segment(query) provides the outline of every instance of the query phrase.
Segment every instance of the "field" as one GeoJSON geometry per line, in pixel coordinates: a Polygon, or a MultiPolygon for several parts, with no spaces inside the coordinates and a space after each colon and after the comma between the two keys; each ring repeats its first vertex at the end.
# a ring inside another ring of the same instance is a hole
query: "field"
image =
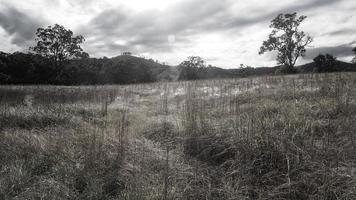
{"type": "Polygon", "coordinates": [[[64,87],[54,86],[0,86],[0,200],[98,199],[238,199],[277,199],[356,200],[356,73],[335,73],[331,74],[312,74],[284,76],[273,76],[243,79],[228,79],[128,85],[64,87]]]}

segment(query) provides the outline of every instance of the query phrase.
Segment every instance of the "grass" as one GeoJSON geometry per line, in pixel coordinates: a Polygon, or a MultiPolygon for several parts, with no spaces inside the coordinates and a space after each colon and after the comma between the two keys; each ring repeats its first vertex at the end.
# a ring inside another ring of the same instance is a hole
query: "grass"
{"type": "Polygon", "coordinates": [[[356,75],[352,73],[336,73],[332,74],[306,74],[290,76],[274,76],[243,79],[227,79],[130,85],[125,86],[75,87],[40,86],[0,86],[0,199],[190,199],[306,199],[349,200],[356,199],[356,75]]]}

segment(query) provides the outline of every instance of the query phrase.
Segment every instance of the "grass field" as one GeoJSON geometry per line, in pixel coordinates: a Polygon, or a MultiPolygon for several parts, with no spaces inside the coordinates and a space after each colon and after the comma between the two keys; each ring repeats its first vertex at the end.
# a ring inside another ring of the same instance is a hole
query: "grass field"
{"type": "Polygon", "coordinates": [[[230,79],[115,86],[93,86],[71,87],[45,86],[0,86],[0,200],[14,199],[18,200],[87,199],[238,199],[277,199],[356,200],[356,73],[337,73],[332,74],[312,74],[289,76],[275,76],[244,79],[230,79]]]}

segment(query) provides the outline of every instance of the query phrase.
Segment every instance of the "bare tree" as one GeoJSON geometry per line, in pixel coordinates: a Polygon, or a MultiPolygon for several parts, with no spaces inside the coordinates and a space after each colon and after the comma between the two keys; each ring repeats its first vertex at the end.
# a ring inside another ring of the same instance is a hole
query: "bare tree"
{"type": "Polygon", "coordinates": [[[294,67],[297,60],[300,56],[304,57],[306,51],[305,47],[312,42],[312,38],[302,31],[298,29],[300,25],[306,18],[306,16],[297,17],[297,13],[290,14],[280,14],[273,20],[271,22],[270,28],[273,29],[268,38],[263,44],[260,49],[259,54],[263,54],[268,51],[278,51],[277,58],[278,64],[282,64],[286,66],[289,70],[293,70],[293,66],[294,67]]]}
{"type": "MultiPolygon", "coordinates": [[[[352,63],[356,64],[356,56],[352,59],[352,63]]],[[[353,51],[356,55],[356,46],[354,49],[353,47],[353,51]]]]}

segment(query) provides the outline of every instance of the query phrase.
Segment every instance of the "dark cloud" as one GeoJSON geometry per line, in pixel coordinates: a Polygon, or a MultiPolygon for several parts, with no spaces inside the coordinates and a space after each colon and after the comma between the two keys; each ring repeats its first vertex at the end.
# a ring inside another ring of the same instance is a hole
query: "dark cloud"
{"type": "Polygon", "coordinates": [[[306,3],[304,3],[296,5],[291,5],[275,10],[268,12],[264,12],[264,10],[260,9],[255,11],[255,12],[264,13],[262,14],[254,16],[256,17],[248,18],[241,17],[237,18],[233,18],[231,19],[227,22],[221,25],[219,28],[240,28],[240,27],[258,23],[267,22],[271,21],[274,18],[278,15],[282,13],[289,13],[305,11],[315,9],[321,7],[327,6],[331,6],[331,4],[337,3],[339,2],[338,1],[332,0],[311,0],[306,3]]]}
{"type": "Polygon", "coordinates": [[[355,54],[352,51],[353,47],[348,44],[343,44],[345,45],[341,45],[333,47],[323,47],[308,49],[307,50],[306,56],[303,58],[306,60],[311,60],[320,54],[330,54],[340,58],[352,56],[355,54]]]}
{"type": "Polygon", "coordinates": [[[326,6],[330,6],[333,4],[339,3],[345,0],[311,0],[306,3],[298,5],[292,5],[285,8],[279,11],[282,12],[296,12],[300,11],[313,10],[317,8],[326,6]]]}
{"type": "Polygon", "coordinates": [[[356,34],[356,29],[350,28],[345,28],[347,29],[343,29],[330,32],[324,34],[322,35],[332,36],[347,35],[356,34]]]}
{"type": "Polygon", "coordinates": [[[22,12],[13,7],[9,7],[7,6],[0,10],[0,26],[12,37],[11,39],[11,43],[15,44],[21,47],[26,47],[27,43],[33,39],[37,28],[44,24],[42,20],[39,20],[30,16],[29,15],[22,12]]]}
{"type": "MultiPolygon", "coordinates": [[[[291,5],[277,9],[265,12],[266,8],[260,8],[250,12],[250,15],[255,17],[237,16],[232,16],[228,14],[220,15],[221,16],[214,19],[216,20],[211,20],[211,23],[203,25],[206,30],[210,30],[214,29],[217,30],[238,29],[247,26],[255,24],[269,22],[278,15],[282,13],[303,12],[315,9],[326,6],[331,6],[332,4],[339,3],[344,0],[337,1],[333,0],[311,0],[304,3],[295,5],[291,5]]],[[[229,8],[228,4],[226,7],[229,8]]]]}

